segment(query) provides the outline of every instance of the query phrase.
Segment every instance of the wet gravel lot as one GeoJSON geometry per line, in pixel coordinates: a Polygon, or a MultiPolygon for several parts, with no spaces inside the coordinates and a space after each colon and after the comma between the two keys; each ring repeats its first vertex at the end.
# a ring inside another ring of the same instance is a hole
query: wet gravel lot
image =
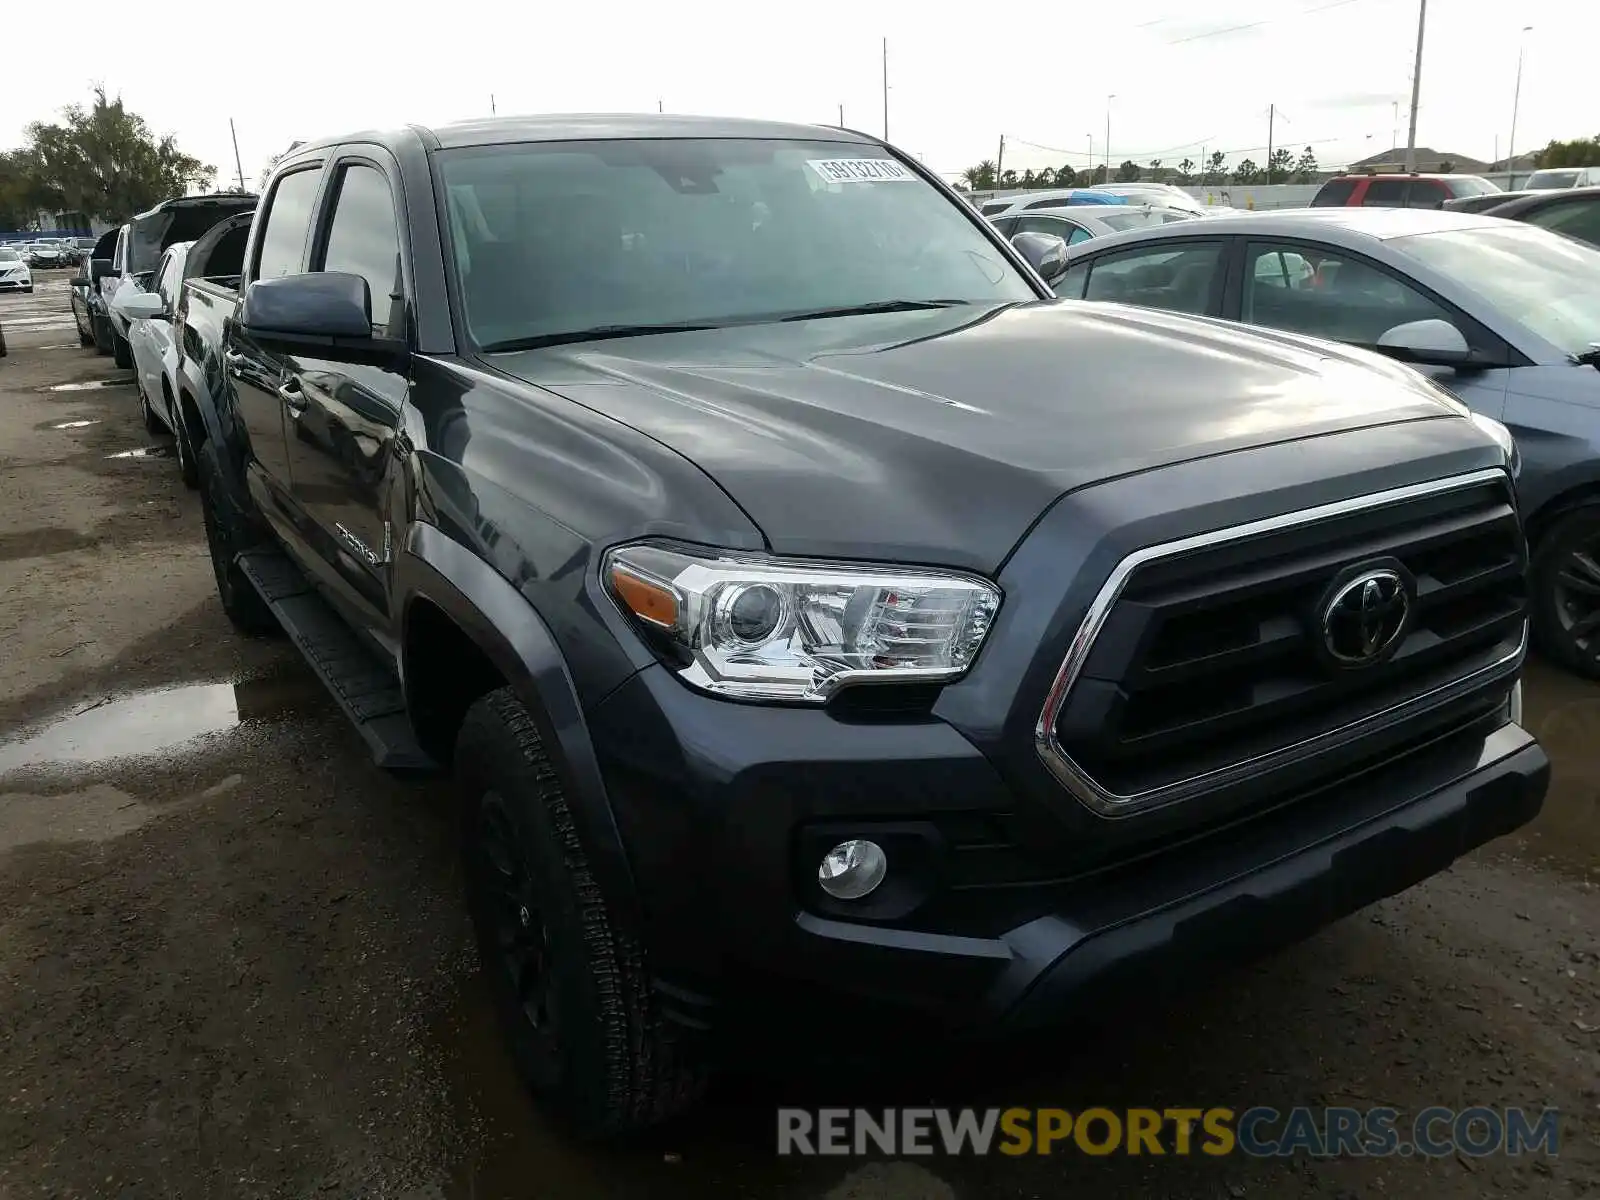
{"type": "Polygon", "coordinates": [[[62,273],[41,272],[35,295],[0,297],[11,357],[0,361],[0,1108],[0,1197],[392,1196],[409,1198],[802,1197],[914,1200],[986,1197],[1600,1197],[1600,687],[1531,665],[1527,716],[1554,759],[1556,784],[1538,823],[1411,892],[1347,920],[1273,960],[1196,986],[1181,1005],[1058,1032],[1049,1044],[981,1062],[931,1046],[916,1063],[730,1076],[693,1117],[636,1145],[596,1149],[575,1144],[524,1100],[497,1047],[459,899],[446,785],[383,776],[285,643],[234,635],[217,606],[197,508],[162,443],[143,432],[129,375],[76,344],[62,273]],[[774,1157],[774,1107],[781,1105],[1279,1106],[1554,1106],[1563,1110],[1560,1157],[1253,1161],[1163,1158],[926,1159],[893,1163],[774,1157]]]}

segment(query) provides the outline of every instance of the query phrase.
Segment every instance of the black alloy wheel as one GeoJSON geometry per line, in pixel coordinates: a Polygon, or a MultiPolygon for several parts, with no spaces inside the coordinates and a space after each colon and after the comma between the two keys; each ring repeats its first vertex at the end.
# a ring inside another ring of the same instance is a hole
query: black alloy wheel
{"type": "Polygon", "coordinates": [[[1585,505],[1562,516],[1541,536],[1534,554],[1532,574],[1532,616],[1534,637],[1543,651],[1562,666],[1586,677],[1600,678],[1600,505],[1585,505]]]}

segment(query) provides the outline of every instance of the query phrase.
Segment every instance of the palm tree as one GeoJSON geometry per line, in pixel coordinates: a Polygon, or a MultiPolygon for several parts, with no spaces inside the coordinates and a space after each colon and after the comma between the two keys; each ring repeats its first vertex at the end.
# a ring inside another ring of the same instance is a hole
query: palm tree
{"type": "Polygon", "coordinates": [[[993,160],[983,160],[976,167],[972,167],[963,172],[962,177],[972,190],[988,190],[994,188],[996,183],[995,174],[995,164],[993,160]]]}

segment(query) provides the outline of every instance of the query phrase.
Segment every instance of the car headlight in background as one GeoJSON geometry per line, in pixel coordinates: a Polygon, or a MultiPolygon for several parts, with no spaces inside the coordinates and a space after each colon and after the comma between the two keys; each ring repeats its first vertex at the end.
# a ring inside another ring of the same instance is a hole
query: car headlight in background
{"type": "Polygon", "coordinates": [[[945,682],[961,675],[973,661],[991,626],[1002,596],[993,584],[974,576],[920,569],[767,558],[643,542],[614,549],[605,558],[603,578],[613,597],[659,647],[670,652],[685,682],[712,693],[748,699],[822,703],[847,683],[945,682]]]}
{"type": "Polygon", "coordinates": [[[1513,478],[1519,477],[1521,464],[1520,452],[1513,436],[1507,427],[1497,420],[1478,413],[1471,413],[1469,419],[1481,430],[1493,438],[1504,450],[1508,459],[1508,466],[1513,478]]]}

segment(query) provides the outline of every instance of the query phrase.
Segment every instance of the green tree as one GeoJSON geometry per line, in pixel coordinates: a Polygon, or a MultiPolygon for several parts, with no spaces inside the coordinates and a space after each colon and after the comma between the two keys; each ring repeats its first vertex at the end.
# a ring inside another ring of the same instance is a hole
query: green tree
{"type": "Polygon", "coordinates": [[[1101,165],[1094,167],[1088,178],[1088,186],[1102,184],[1107,181],[1107,171],[1105,165],[1101,165]]]}
{"type": "Polygon", "coordinates": [[[1063,165],[1055,170],[1055,187],[1072,187],[1076,185],[1078,178],[1078,172],[1069,165],[1063,165]]]}
{"type": "Polygon", "coordinates": [[[963,172],[962,177],[972,190],[991,190],[996,186],[995,169],[995,163],[991,160],[984,160],[974,167],[970,167],[963,172]]]}
{"type": "Polygon", "coordinates": [[[999,181],[1000,186],[1008,188],[1014,188],[1018,186],[1018,173],[1013,169],[1007,169],[1001,175],[999,181]]]}
{"type": "Polygon", "coordinates": [[[1272,184],[1279,184],[1288,182],[1294,169],[1294,159],[1291,152],[1285,148],[1274,149],[1267,167],[1267,183],[1272,184]]]}
{"type": "Polygon", "coordinates": [[[172,134],[156,136],[142,118],[126,109],[120,97],[111,100],[103,87],[95,87],[91,104],[66,106],[59,123],[33,122],[25,130],[26,141],[20,152],[27,172],[22,189],[35,208],[53,211],[76,211],[101,220],[121,220],[161,201],[211,184],[216,170],[179,150],[172,134]]]}
{"type": "Polygon", "coordinates": [[[1123,183],[1138,182],[1141,177],[1141,171],[1139,166],[1131,160],[1124,160],[1117,169],[1116,180],[1123,183]]]}
{"type": "Polygon", "coordinates": [[[1553,140],[1534,156],[1537,167],[1579,167],[1600,165],[1600,135],[1593,137],[1562,142],[1553,140]]]}
{"type": "Polygon", "coordinates": [[[1178,164],[1179,180],[1180,183],[1186,185],[1191,183],[1196,164],[1190,158],[1186,157],[1178,164]]]}
{"type": "Polygon", "coordinates": [[[1232,180],[1234,184],[1245,185],[1258,183],[1261,172],[1251,158],[1246,158],[1240,162],[1233,173],[1232,180]]]}
{"type": "Polygon", "coordinates": [[[1159,182],[1162,178],[1162,160],[1158,158],[1151,160],[1149,165],[1151,173],[1151,179],[1159,182]]]}
{"type": "Polygon", "coordinates": [[[1225,159],[1223,152],[1212,152],[1206,170],[1206,184],[1210,186],[1219,186],[1226,180],[1225,159]]]}
{"type": "Polygon", "coordinates": [[[1438,168],[1440,173],[1448,174],[1454,172],[1456,167],[1454,160],[1450,159],[1445,159],[1440,162],[1438,168]]]}
{"type": "Polygon", "coordinates": [[[1311,147],[1307,146],[1300,156],[1295,169],[1295,182],[1303,184],[1310,183],[1314,181],[1319,169],[1315,155],[1311,147]]]}
{"type": "Polygon", "coordinates": [[[1030,168],[1024,170],[1019,178],[1019,186],[1025,189],[1030,189],[1036,187],[1036,180],[1034,171],[1030,168]]]}

